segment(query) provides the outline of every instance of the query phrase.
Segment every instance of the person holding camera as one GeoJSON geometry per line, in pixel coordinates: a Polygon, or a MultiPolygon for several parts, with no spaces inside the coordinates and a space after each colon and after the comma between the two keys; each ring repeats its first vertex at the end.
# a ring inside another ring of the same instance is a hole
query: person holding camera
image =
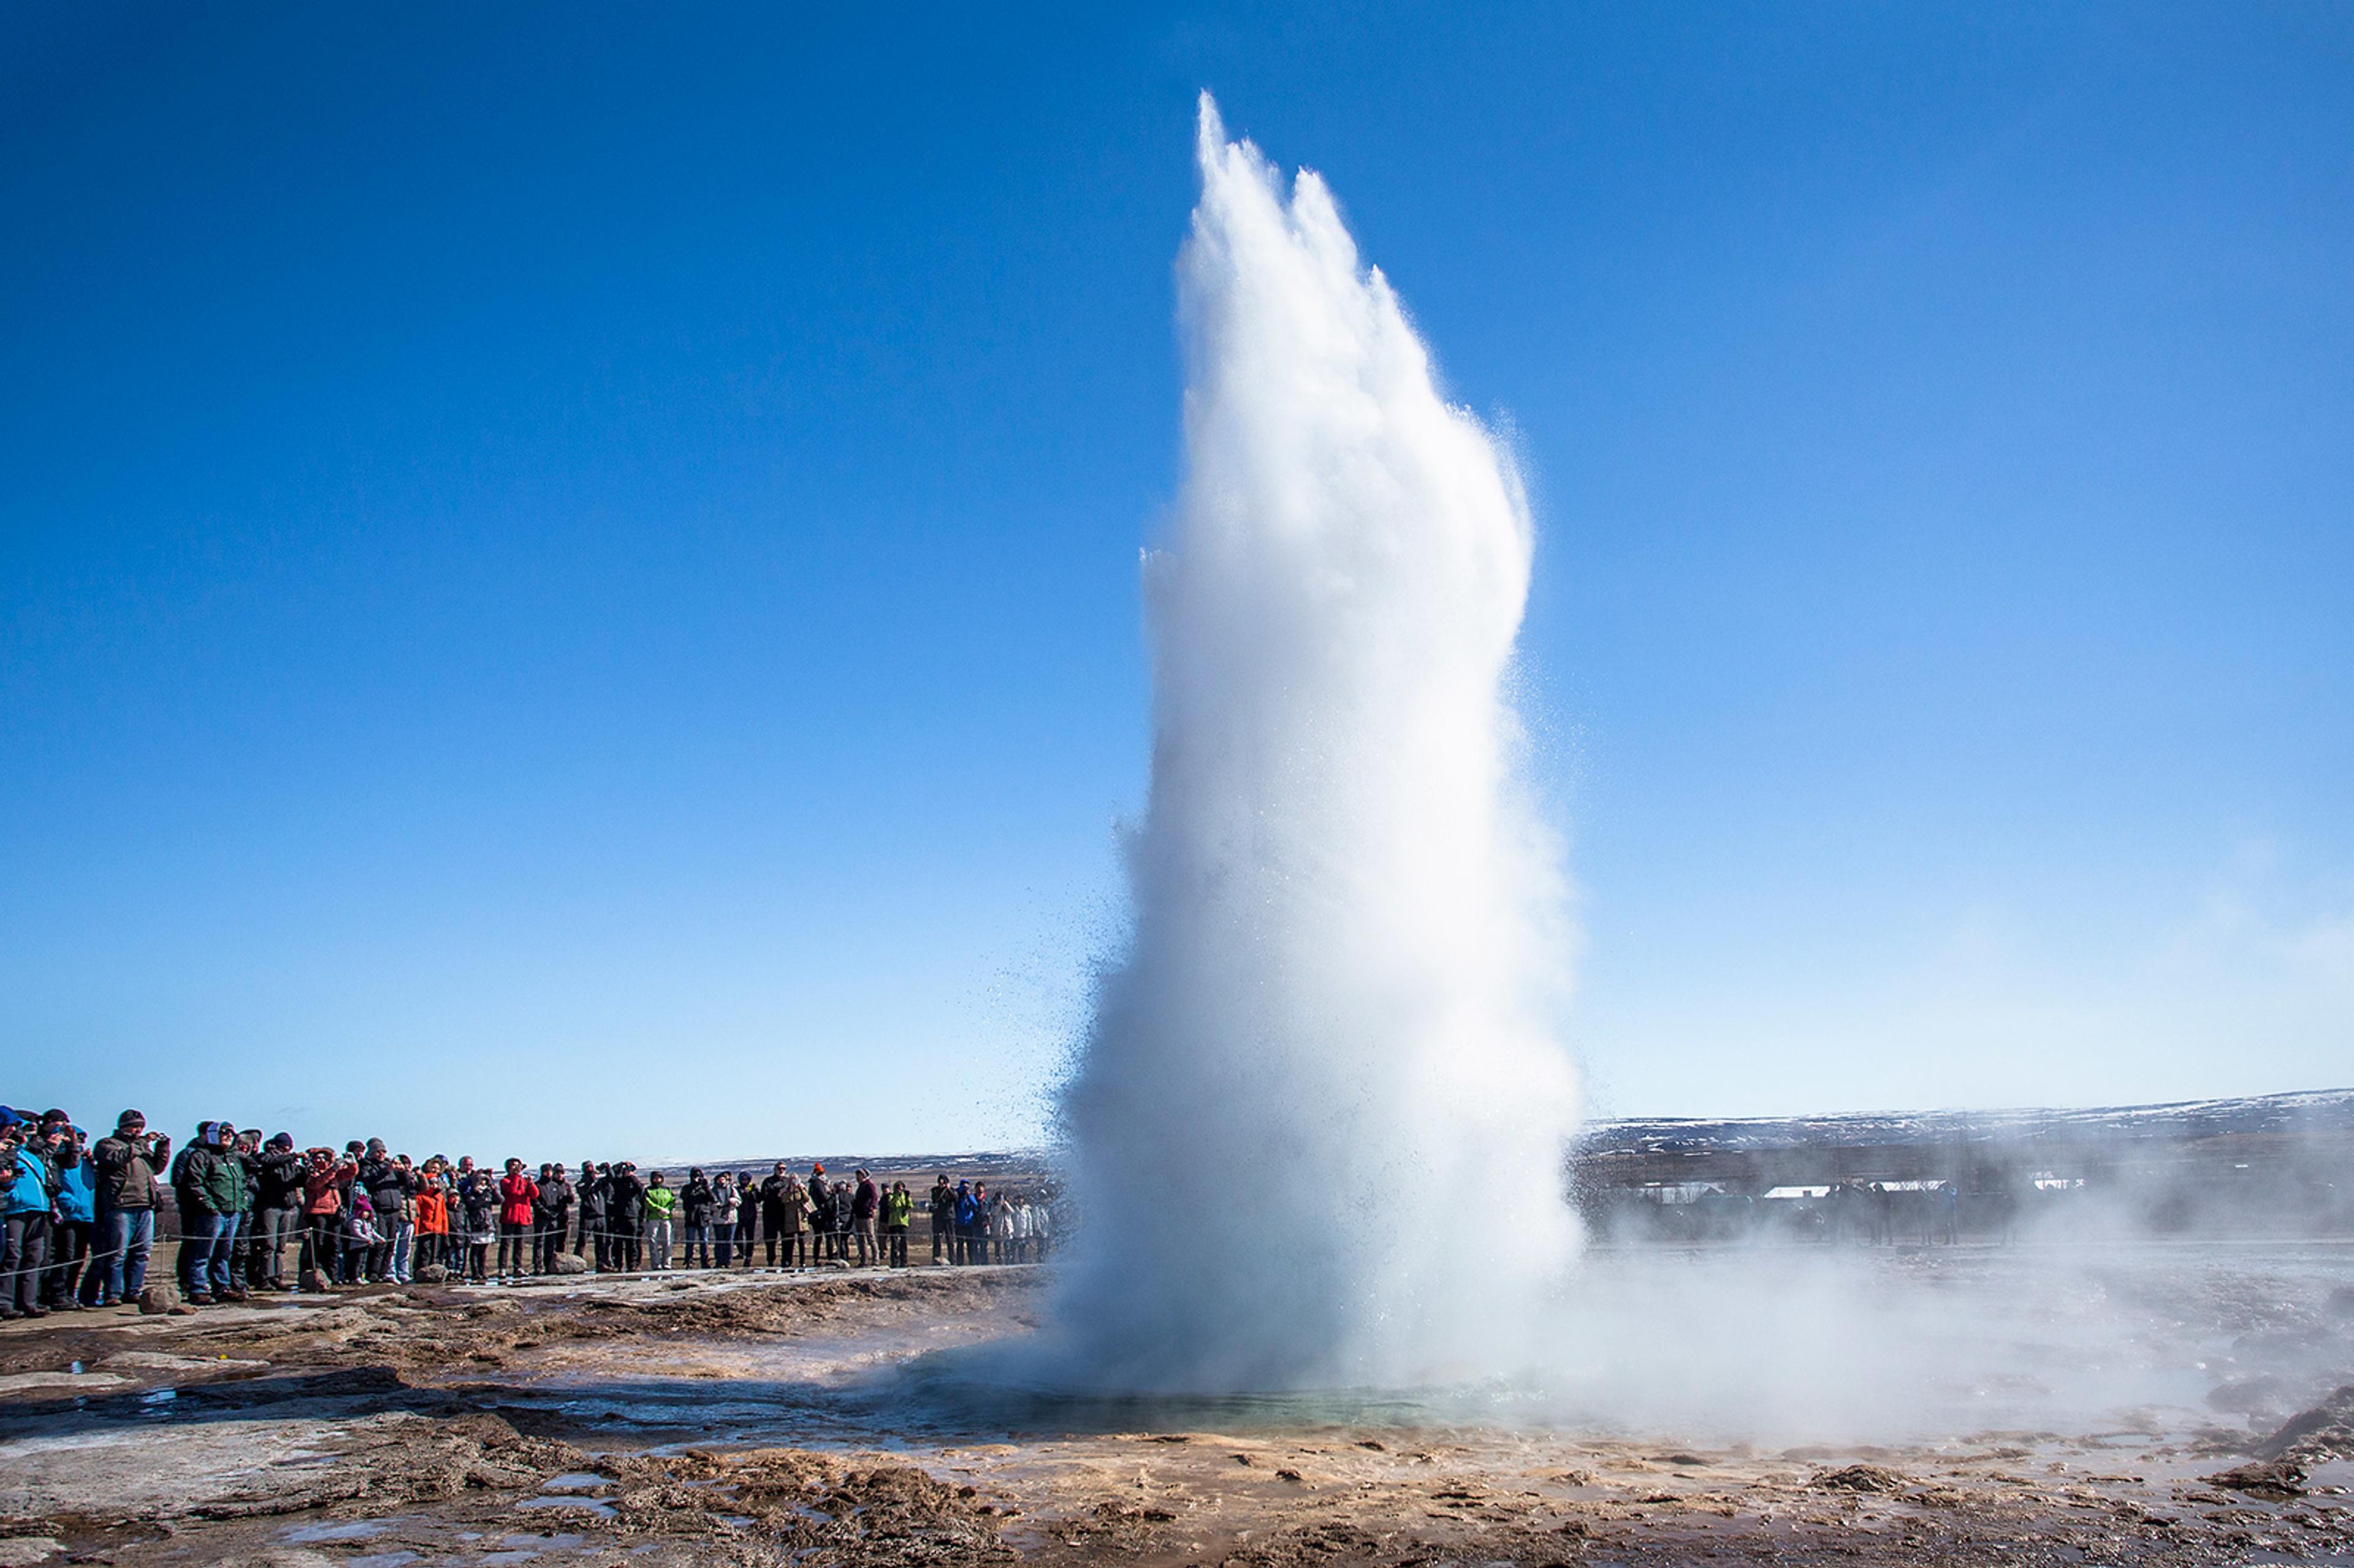
{"type": "Polygon", "coordinates": [[[562,1161],[543,1163],[537,1184],[538,1195],[535,1202],[535,1226],[534,1271],[544,1276],[557,1272],[555,1258],[562,1253],[576,1197],[575,1188],[562,1161]]]}
{"type": "Polygon", "coordinates": [[[287,1287],[283,1256],[288,1245],[298,1240],[302,1233],[306,1165],[303,1156],[295,1152],[291,1134],[281,1131],[271,1137],[255,1155],[252,1165],[256,1234],[249,1261],[249,1273],[253,1287],[278,1291],[287,1287]]]}
{"type": "Polygon", "coordinates": [[[157,1194],[172,1154],[169,1136],[148,1131],[143,1113],[131,1108],[121,1113],[115,1131],[93,1146],[99,1232],[101,1283],[93,1304],[101,1307],[136,1300],[143,1291],[154,1237],[157,1194]]]}
{"type": "Polygon", "coordinates": [[[41,1300],[53,1310],[80,1311],[85,1309],[97,1284],[98,1269],[90,1266],[96,1222],[94,1172],[86,1135],[61,1111],[51,1111],[58,1138],[52,1159],[54,1202],[48,1272],[41,1300]]]}
{"type": "Polygon", "coordinates": [[[0,1319],[45,1317],[48,1311],[38,1300],[48,1254],[48,1229],[55,1203],[55,1173],[50,1162],[51,1136],[44,1129],[16,1120],[0,1132],[0,1217],[5,1217],[5,1237],[0,1237],[0,1319]]]}
{"type": "Polygon", "coordinates": [[[608,1181],[607,1215],[614,1238],[614,1265],[624,1273],[640,1269],[643,1256],[647,1213],[646,1183],[638,1177],[635,1163],[624,1160],[615,1165],[608,1181]]]}
{"type": "Polygon", "coordinates": [[[237,1225],[247,1206],[246,1171],[235,1147],[235,1128],[225,1121],[200,1122],[195,1141],[183,1151],[170,1174],[178,1202],[182,1234],[180,1258],[183,1294],[190,1306],[208,1306],[216,1300],[238,1302],[247,1295],[231,1272],[237,1225]]]}

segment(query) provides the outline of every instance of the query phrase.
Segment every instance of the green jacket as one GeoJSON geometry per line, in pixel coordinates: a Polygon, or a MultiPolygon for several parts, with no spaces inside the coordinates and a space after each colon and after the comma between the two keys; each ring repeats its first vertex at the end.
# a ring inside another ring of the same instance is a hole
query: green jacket
{"type": "Polygon", "coordinates": [[[644,1194],[644,1201],[652,1218],[667,1221],[671,1216],[676,1202],[677,1191],[667,1186],[658,1187],[649,1186],[644,1194]]]}
{"type": "Polygon", "coordinates": [[[885,1228],[890,1230],[906,1230],[908,1226],[913,1210],[914,1199],[911,1193],[895,1191],[885,1194],[883,1201],[882,1214],[885,1228]]]}
{"type": "Polygon", "coordinates": [[[185,1213],[189,1209],[214,1215],[235,1215],[246,1208],[247,1184],[244,1164],[235,1151],[210,1145],[193,1145],[184,1151],[176,1182],[185,1213]]]}

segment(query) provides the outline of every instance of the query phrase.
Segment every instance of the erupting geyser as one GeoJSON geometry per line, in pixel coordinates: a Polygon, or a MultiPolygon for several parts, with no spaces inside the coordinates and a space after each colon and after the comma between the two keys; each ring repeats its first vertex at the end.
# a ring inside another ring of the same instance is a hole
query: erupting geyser
{"type": "Polygon", "coordinates": [[[1504,690],[1529,579],[1532,529],[1512,463],[1478,420],[1439,396],[1427,355],[1379,271],[1366,271],[1322,180],[1303,170],[1286,201],[1277,171],[1248,143],[1230,143],[1206,94],[1198,129],[1203,193],[1177,271],[1187,357],[1187,475],[1166,545],[1144,564],[1155,685],[1149,811],[1126,845],[1134,904],[1129,946],[1107,977],[1063,1110],[1081,1230],[1068,1256],[1056,1317],[1077,1373],[1102,1386],[1165,1391],[1233,1391],[1449,1381],[1518,1365],[1537,1330],[1539,1303],[1575,1242],[1561,1190],[1576,1082],[1555,1035],[1569,937],[1557,849],[1516,779],[1522,736],[1504,690]]]}

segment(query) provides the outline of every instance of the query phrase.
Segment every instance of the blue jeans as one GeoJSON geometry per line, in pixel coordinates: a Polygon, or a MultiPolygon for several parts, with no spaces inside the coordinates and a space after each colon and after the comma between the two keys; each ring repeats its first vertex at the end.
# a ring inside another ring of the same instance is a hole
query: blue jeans
{"type": "Polygon", "coordinates": [[[234,1214],[197,1214],[185,1225],[180,1254],[181,1284],[184,1294],[191,1298],[200,1295],[211,1296],[225,1293],[229,1287],[228,1261],[238,1216],[234,1214]]]}
{"type": "Polygon", "coordinates": [[[154,1240],[155,1214],[152,1209],[105,1209],[100,1210],[101,1248],[106,1255],[100,1266],[102,1271],[100,1289],[104,1298],[111,1301],[133,1301],[143,1291],[154,1240]]]}

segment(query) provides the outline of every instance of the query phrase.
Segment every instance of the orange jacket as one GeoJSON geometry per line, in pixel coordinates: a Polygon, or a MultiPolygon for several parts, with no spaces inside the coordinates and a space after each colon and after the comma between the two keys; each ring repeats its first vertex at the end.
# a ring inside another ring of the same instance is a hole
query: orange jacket
{"type": "Polygon", "coordinates": [[[428,1191],[418,1193],[414,1200],[416,1211],[415,1225],[418,1234],[441,1235],[449,1233],[449,1199],[443,1192],[428,1191]]]}

